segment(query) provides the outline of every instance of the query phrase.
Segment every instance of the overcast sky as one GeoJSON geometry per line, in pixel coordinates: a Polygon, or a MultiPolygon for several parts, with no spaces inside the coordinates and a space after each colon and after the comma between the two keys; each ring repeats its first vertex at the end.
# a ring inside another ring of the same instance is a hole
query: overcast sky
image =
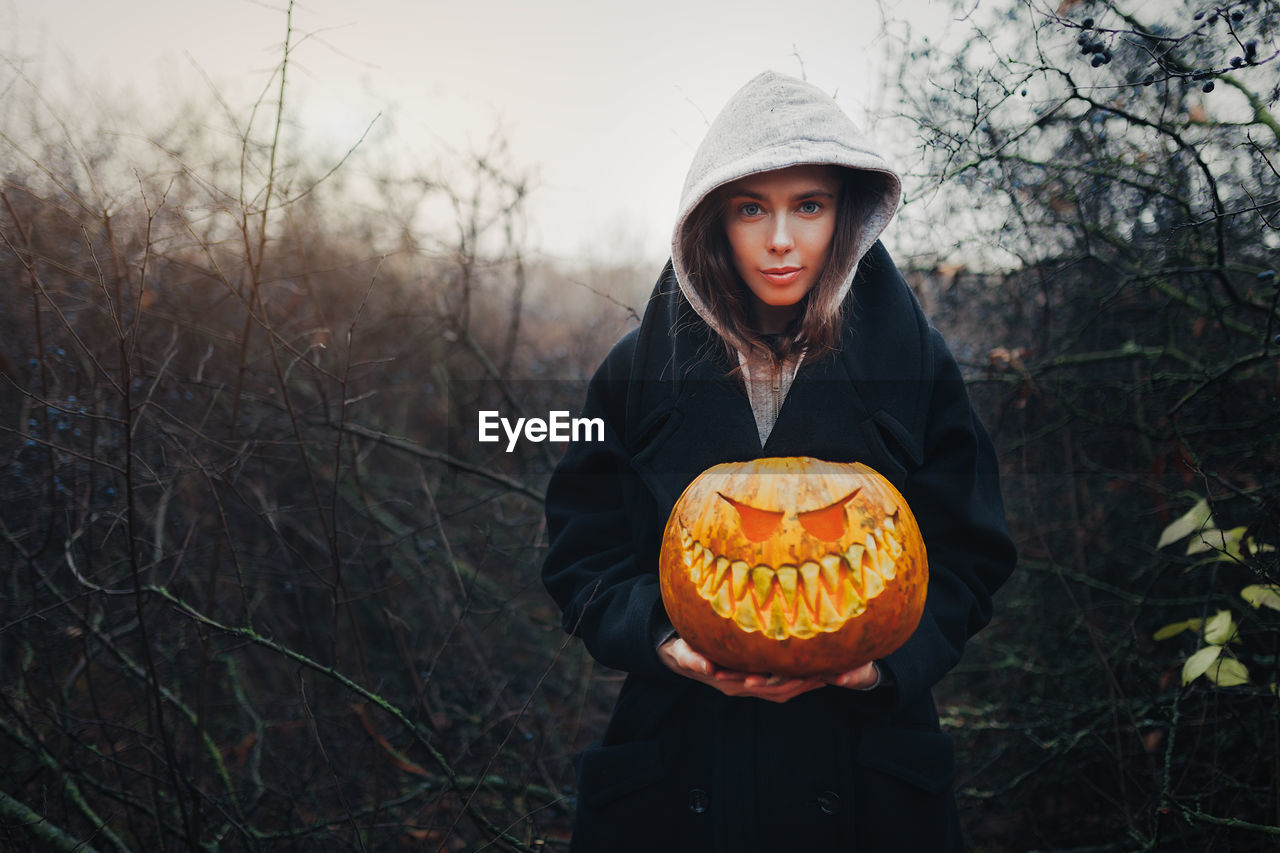
{"type": "MultiPolygon", "coordinates": [[[[860,124],[884,106],[876,69],[882,53],[880,4],[845,0],[714,0],[652,0],[624,5],[596,0],[449,2],[395,0],[301,0],[294,6],[294,89],[302,130],[321,150],[344,151],[380,113],[374,134],[384,149],[429,166],[444,150],[462,151],[482,147],[498,129],[508,138],[516,166],[537,175],[530,204],[530,240],[546,253],[568,259],[617,253],[656,262],[665,257],[669,230],[685,168],[708,122],[737,87],[765,68],[801,75],[835,95],[860,124]]],[[[206,74],[234,106],[250,103],[278,62],[285,25],[284,4],[246,0],[113,0],[0,0],[0,52],[47,88],[71,79],[81,95],[106,99],[122,92],[157,110],[191,89],[207,88],[206,74]]],[[[919,0],[885,2],[891,14],[921,28],[937,27],[946,10],[919,0]]]]}

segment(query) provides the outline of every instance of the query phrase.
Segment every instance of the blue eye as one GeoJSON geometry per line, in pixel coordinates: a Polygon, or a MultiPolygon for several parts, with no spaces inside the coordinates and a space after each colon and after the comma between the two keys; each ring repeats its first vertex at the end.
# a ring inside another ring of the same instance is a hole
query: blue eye
{"type": "Polygon", "coordinates": [[[819,202],[810,200],[802,203],[799,209],[801,213],[810,214],[817,214],[822,210],[822,206],[819,202]]]}
{"type": "Polygon", "coordinates": [[[747,202],[740,207],[740,213],[746,216],[757,216],[763,214],[763,209],[758,203],[752,202],[747,202]]]}

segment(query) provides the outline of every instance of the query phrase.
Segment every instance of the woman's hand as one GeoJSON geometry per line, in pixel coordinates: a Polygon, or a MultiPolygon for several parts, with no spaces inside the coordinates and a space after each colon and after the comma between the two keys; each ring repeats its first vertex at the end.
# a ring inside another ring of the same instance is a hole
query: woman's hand
{"type": "Polygon", "coordinates": [[[817,678],[793,678],[735,671],[719,668],[707,658],[694,650],[681,637],[673,636],[658,648],[659,659],[673,672],[698,681],[731,696],[751,696],[781,703],[801,694],[828,684],[844,688],[866,690],[873,688],[880,682],[881,674],[873,661],[845,672],[817,678]]]}
{"type": "Polygon", "coordinates": [[[871,662],[864,665],[845,672],[826,677],[825,682],[835,686],[853,689],[868,690],[876,686],[881,678],[880,672],[875,663],[871,662]]]}
{"type": "Polygon", "coordinates": [[[719,668],[705,657],[694,650],[680,637],[674,636],[658,647],[659,657],[666,666],[674,672],[712,687],[729,696],[749,696],[775,702],[782,703],[811,690],[824,686],[827,682],[819,678],[793,678],[735,671],[719,668]]]}

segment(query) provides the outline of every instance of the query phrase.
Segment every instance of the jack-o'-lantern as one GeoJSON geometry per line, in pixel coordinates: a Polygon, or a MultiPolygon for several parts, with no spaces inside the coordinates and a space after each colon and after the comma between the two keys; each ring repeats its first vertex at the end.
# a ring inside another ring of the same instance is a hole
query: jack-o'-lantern
{"type": "Polygon", "coordinates": [[[720,666],[735,670],[793,676],[837,674],[889,654],[907,640],[919,622],[924,606],[928,576],[926,550],[916,521],[902,495],[882,475],[862,463],[832,463],[801,456],[720,464],[705,471],[687,487],[675,505],[665,528],[660,560],[661,596],[673,625],[690,646],[720,666]]]}

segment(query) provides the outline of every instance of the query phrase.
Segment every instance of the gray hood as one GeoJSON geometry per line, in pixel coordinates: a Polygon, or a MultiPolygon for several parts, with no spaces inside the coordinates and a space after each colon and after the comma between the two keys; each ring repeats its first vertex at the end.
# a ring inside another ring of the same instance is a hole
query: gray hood
{"type": "Polygon", "coordinates": [[[880,173],[886,177],[887,190],[876,207],[869,213],[857,245],[847,258],[830,258],[830,263],[846,266],[842,287],[826,310],[836,311],[851,286],[858,264],[893,217],[901,198],[901,179],[873,149],[863,134],[829,95],[810,83],[768,70],[752,79],[731,98],[717,116],[695,154],[684,185],[672,241],[672,263],[682,292],[699,315],[719,332],[718,327],[700,296],[689,284],[680,241],[689,215],[714,189],[748,175],[801,164],[826,164],[880,173]]]}

